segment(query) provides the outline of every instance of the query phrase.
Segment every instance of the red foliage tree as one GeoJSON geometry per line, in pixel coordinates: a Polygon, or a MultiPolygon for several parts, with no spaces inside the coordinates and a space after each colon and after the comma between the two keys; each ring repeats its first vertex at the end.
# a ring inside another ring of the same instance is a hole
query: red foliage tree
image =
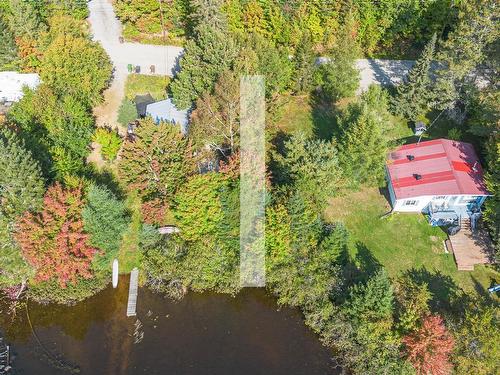
{"type": "Polygon", "coordinates": [[[161,225],[166,223],[164,222],[167,210],[167,206],[165,202],[157,198],[155,199],[143,202],[141,206],[141,213],[143,217],[143,221],[148,224],[157,225],[161,225]]]}
{"type": "Polygon", "coordinates": [[[404,337],[403,342],[405,345],[408,358],[416,370],[417,374],[426,375],[430,374],[435,375],[443,375],[448,374],[452,371],[452,366],[449,360],[449,356],[453,349],[454,343],[453,339],[446,329],[443,320],[440,316],[428,316],[423,319],[422,326],[415,332],[404,337]]]}
{"type": "Polygon", "coordinates": [[[37,214],[26,212],[19,221],[15,235],[26,261],[35,269],[36,273],[35,277],[36,281],[45,281],[54,278],[58,280],[61,287],[66,287],[68,282],[75,283],[77,276],[88,278],[92,276],[90,268],[91,261],[97,250],[88,245],[88,235],[84,233],[81,212],[83,207],[82,192],[81,188],[67,190],[62,188],[58,183],[48,189],[45,195],[43,211],[37,214]]]}

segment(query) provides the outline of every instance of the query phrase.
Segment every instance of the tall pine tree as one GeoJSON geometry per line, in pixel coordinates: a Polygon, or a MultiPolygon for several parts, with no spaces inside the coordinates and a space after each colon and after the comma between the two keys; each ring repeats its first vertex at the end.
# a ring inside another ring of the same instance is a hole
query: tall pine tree
{"type": "Polygon", "coordinates": [[[338,139],[341,166],[353,185],[357,187],[361,184],[376,185],[383,181],[385,160],[388,149],[388,141],[385,134],[386,128],[387,104],[386,96],[379,86],[372,86],[361,98],[359,102],[349,105],[347,109],[339,115],[337,120],[340,131],[338,139]]]}
{"type": "Polygon", "coordinates": [[[15,69],[17,66],[18,55],[17,54],[17,47],[14,40],[14,36],[9,29],[6,23],[0,18],[0,70],[8,70],[15,69]]]}
{"type": "Polygon", "coordinates": [[[482,79],[477,73],[478,67],[485,61],[488,47],[498,38],[499,32],[496,21],[499,16],[499,8],[496,0],[472,0],[462,3],[457,27],[448,36],[447,40],[442,44],[438,58],[441,67],[437,72],[437,79],[434,88],[434,95],[433,106],[438,109],[446,109],[453,108],[457,103],[461,103],[464,107],[470,102],[469,93],[474,91],[477,81],[482,79]]]}
{"type": "Polygon", "coordinates": [[[428,109],[428,105],[430,98],[429,94],[431,79],[429,74],[434,54],[436,42],[436,34],[434,34],[430,41],[426,45],[420,57],[415,64],[406,77],[405,82],[397,87],[397,96],[394,104],[395,108],[395,112],[412,121],[416,121],[417,118],[425,113],[428,109]]]}
{"type": "Polygon", "coordinates": [[[44,190],[44,182],[42,178],[39,166],[33,159],[30,152],[25,149],[23,144],[12,131],[6,128],[0,128],[0,217],[6,217],[9,221],[13,220],[27,210],[34,210],[40,207],[44,190]]]}

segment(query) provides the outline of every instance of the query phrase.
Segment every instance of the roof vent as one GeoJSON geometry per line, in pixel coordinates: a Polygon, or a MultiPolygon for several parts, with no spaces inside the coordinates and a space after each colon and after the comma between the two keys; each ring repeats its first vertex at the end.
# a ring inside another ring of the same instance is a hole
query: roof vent
{"type": "Polygon", "coordinates": [[[409,161],[413,161],[415,158],[415,156],[413,155],[409,155],[411,154],[407,155],[406,156],[409,161]]]}
{"type": "Polygon", "coordinates": [[[414,178],[417,180],[421,180],[422,179],[422,175],[418,174],[413,174],[414,178]]]}

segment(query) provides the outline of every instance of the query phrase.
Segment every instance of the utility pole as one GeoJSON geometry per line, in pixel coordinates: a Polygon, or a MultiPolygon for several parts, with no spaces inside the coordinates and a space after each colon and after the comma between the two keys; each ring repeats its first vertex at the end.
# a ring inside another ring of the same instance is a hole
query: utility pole
{"type": "Polygon", "coordinates": [[[163,44],[166,52],[165,65],[165,75],[166,85],[168,82],[168,73],[167,75],[168,67],[168,48],[166,45],[166,33],[164,25],[164,21],[163,8],[162,6],[163,0],[158,0],[159,4],[160,15],[160,19],[162,31],[163,44]]]}

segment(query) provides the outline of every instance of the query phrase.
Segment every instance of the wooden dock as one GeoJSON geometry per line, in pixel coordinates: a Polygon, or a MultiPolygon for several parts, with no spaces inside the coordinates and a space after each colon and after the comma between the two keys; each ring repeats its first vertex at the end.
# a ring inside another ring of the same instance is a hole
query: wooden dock
{"type": "Polygon", "coordinates": [[[479,227],[473,232],[470,227],[470,222],[463,220],[461,224],[461,230],[456,234],[450,237],[451,245],[457,266],[458,270],[465,271],[473,271],[476,264],[485,264],[492,263],[493,253],[493,247],[488,234],[484,228],[479,227]]]}
{"type": "Polygon", "coordinates": [[[138,276],[139,272],[137,268],[134,268],[131,273],[130,276],[129,292],[127,308],[127,317],[136,316],[136,309],[138,290],[138,276]]]}

